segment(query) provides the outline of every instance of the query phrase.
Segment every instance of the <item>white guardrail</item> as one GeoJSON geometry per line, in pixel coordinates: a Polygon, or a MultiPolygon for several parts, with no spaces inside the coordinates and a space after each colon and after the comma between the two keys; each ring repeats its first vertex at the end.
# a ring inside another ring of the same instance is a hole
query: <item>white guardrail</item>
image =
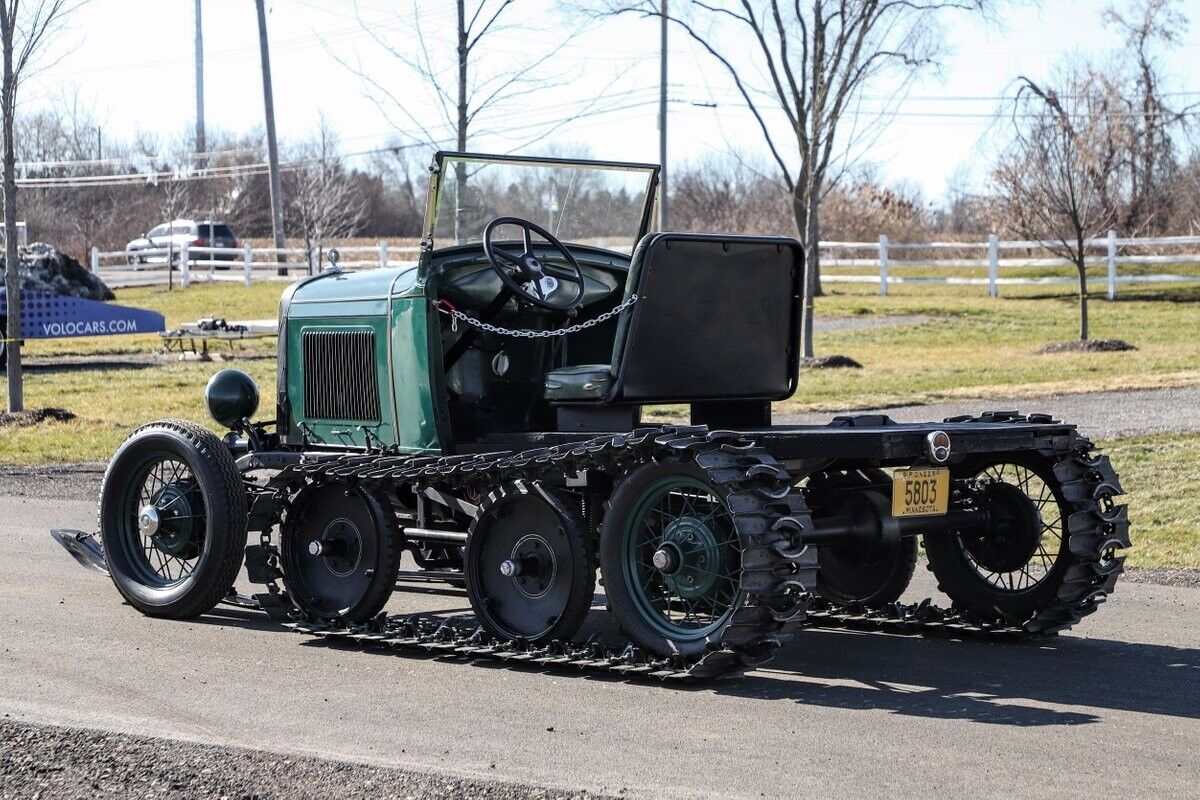
{"type": "MultiPolygon", "coordinates": [[[[293,280],[319,272],[322,266],[318,260],[333,247],[307,249],[261,247],[219,248],[184,245],[178,248],[159,247],[133,251],[102,251],[93,246],[90,255],[90,269],[112,286],[149,285],[177,281],[185,289],[193,282],[244,282],[247,287],[255,280],[293,280]]],[[[414,246],[398,246],[382,240],[377,246],[336,246],[339,256],[338,267],[348,271],[414,265],[421,248],[414,246]]]]}
{"type": "MultiPolygon", "coordinates": [[[[1002,241],[992,234],[986,242],[952,242],[892,243],[885,234],[876,242],[820,242],[822,282],[863,283],[878,283],[881,295],[887,296],[889,285],[907,283],[987,285],[990,297],[998,297],[1000,285],[1036,285],[1075,284],[1079,280],[1076,276],[1016,277],[1000,277],[1001,270],[1075,266],[1073,262],[1060,258],[1001,258],[1002,251],[1047,251],[1054,245],[1044,241],[1002,241]],[[918,266],[939,269],[987,269],[987,278],[958,276],[937,277],[891,275],[890,269],[896,266],[918,266]],[[987,251],[984,258],[892,258],[894,252],[910,253],[914,250],[932,254],[940,251],[969,252],[978,250],[987,251]],[[878,270],[878,275],[846,275],[828,271],[838,267],[870,267],[878,270]],[[847,252],[875,252],[873,257],[844,257],[839,254],[847,252]]],[[[1114,230],[1107,237],[1085,240],[1085,249],[1102,251],[1101,255],[1087,258],[1088,267],[1102,266],[1106,268],[1107,297],[1116,298],[1118,284],[1200,282],[1200,275],[1152,274],[1120,275],[1120,265],[1163,265],[1200,264],[1200,254],[1190,253],[1150,255],[1134,255],[1121,252],[1123,248],[1183,248],[1200,246],[1200,236],[1141,238],[1119,238],[1114,230]]]]}

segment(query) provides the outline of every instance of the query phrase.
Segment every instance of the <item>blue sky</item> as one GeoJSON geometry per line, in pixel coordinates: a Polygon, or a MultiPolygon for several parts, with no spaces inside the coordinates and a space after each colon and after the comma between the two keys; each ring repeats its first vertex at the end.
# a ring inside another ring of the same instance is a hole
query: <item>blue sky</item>
{"type": "MultiPolygon", "coordinates": [[[[963,165],[980,176],[989,156],[986,135],[1000,96],[1018,74],[1042,77],[1069,52],[1100,55],[1113,52],[1120,42],[1099,20],[1105,3],[1094,0],[1045,0],[1041,3],[1012,3],[998,27],[963,15],[944,18],[948,53],[941,68],[914,86],[895,117],[862,155],[889,181],[916,183],[931,200],[943,195],[948,178],[963,165]]],[[[28,109],[74,91],[93,109],[108,137],[126,137],[138,130],[181,139],[193,127],[193,0],[93,0],[73,17],[64,38],[68,54],[25,84],[22,104],[28,109]]],[[[300,140],[312,134],[322,114],[340,135],[349,153],[383,145],[402,127],[415,134],[414,124],[388,103],[381,114],[379,96],[337,60],[356,62],[403,102],[405,112],[426,127],[436,126],[440,117],[428,91],[393,57],[382,50],[355,20],[350,0],[268,0],[278,127],[282,140],[300,140]]],[[[630,18],[593,27],[573,39],[547,67],[556,84],[503,107],[481,125],[489,130],[472,143],[474,150],[507,150],[573,109],[588,108],[589,116],[564,125],[527,151],[583,147],[599,158],[657,161],[658,30],[655,23],[630,18]]],[[[671,47],[670,161],[693,161],[709,153],[736,149],[751,159],[765,159],[765,151],[746,110],[737,107],[721,68],[677,34],[671,47]]],[[[203,0],[206,53],[206,114],[209,127],[243,132],[261,124],[263,110],[253,0],[203,0]]],[[[501,70],[561,40],[571,22],[556,15],[550,0],[518,0],[509,28],[499,32],[479,62],[481,72],[501,70]]],[[[376,34],[394,46],[415,54],[419,35],[430,48],[447,47],[454,16],[451,0],[423,0],[420,33],[413,27],[409,0],[360,0],[361,13],[376,34]]],[[[1200,93],[1200,82],[1187,67],[1200,56],[1200,0],[1189,0],[1180,6],[1195,22],[1165,61],[1172,75],[1171,91],[1200,93]]],[[[878,108],[882,101],[866,99],[864,109],[878,108]]]]}

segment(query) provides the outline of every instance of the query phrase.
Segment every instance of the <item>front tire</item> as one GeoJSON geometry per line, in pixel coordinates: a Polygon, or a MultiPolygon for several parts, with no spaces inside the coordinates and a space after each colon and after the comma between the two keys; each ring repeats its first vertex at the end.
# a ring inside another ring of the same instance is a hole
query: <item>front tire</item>
{"type": "Polygon", "coordinates": [[[105,559],[113,582],[123,598],[144,614],[175,619],[194,618],[210,610],[230,591],[240,569],[246,544],[247,506],[244,485],[230,451],[213,433],[188,421],[166,420],[139,427],[116,451],[106,471],[100,494],[99,515],[105,559]]]}

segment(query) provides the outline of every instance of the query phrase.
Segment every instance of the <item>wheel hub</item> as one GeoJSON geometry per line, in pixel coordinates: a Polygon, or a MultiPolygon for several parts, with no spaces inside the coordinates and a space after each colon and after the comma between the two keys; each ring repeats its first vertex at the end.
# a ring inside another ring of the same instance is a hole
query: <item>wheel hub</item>
{"type": "Polygon", "coordinates": [[[981,528],[964,534],[962,544],[980,566],[995,573],[1007,573],[1019,570],[1032,559],[1040,544],[1043,527],[1038,507],[1020,488],[1011,484],[997,481],[988,484],[984,490],[984,506],[988,512],[988,523],[981,528]]]}
{"type": "Polygon", "coordinates": [[[160,526],[161,520],[157,507],[153,505],[147,505],[140,510],[138,516],[138,528],[140,533],[145,536],[152,537],[158,532],[160,526]]]}
{"type": "Polygon", "coordinates": [[[329,523],[320,536],[309,542],[308,551],[311,556],[322,558],[327,568],[335,575],[342,577],[350,575],[358,565],[362,549],[362,537],[354,523],[345,518],[338,518],[329,523]]]}
{"type": "Polygon", "coordinates": [[[500,564],[500,573],[511,579],[518,590],[528,598],[537,598],[543,596],[553,584],[557,569],[557,565],[553,550],[549,543],[538,534],[527,534],[519,539],[513,547],[510,557],[500,564]]]}
{"type": "Polygon", "coordinates": [[[666,526],[660,546],[653,556],[653,564],[663,575],[668,588],[681,597],[689,599],[705,595],[712,589],[720,573],[720,549],[713,531],[703,520],[693,516],[683,516],[673,520],[666,526]]]}
{"type": "Polygon", "coordinates": [[[678,572],[682,562],[682,557],[678,547],[674,542],[669,542],[662,545],[654,554],[652,558],[653,565],[660,571],[667,575],[673,575],[678,572]]]}
{"type": "Polygon", "coordinates": [[[191,487],[181,486],[177,483],[170,483],[160,489],[155,495],[151,503],[142,507],[138,513],[137,523],[139,532],[150,539],[156,549],[165,554],[188,560],[196,558],[200,551],[198,531],[189,495],[191,487]]]}

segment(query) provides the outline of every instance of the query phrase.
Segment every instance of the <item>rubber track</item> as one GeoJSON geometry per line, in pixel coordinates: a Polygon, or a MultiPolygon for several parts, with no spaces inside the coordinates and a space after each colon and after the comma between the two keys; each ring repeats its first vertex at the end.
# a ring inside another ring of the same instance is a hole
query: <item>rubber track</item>
{"type": "MultiPolygon", "coordinates": [[[[1066,544],[1073,558],[1054,603],[1019,626],[952,608],[940,608],[927,599],[915,604],[893,604],[881,609],[832,604],[808,594],[816,584],[816,549],[803,546],[803,531],[813,526],[801,494],[789,486],[792,478],[765,452],[736,433],[666,427],[595,439],[567,447],[488,456],[390,459],[373,456],[342,456],[307,464],[302,468],[308,475],[426,482],[440,486],[477,488],[501,476],[537,479],[552,465],[569,472],[599,465],[629,467],[660,451],[689,451],[715,482],[734,487],[729,498],[745,551],[743,584],[754,600],[736,614],[723,639],[726,646],[693,662],[682,658],[648,659],[630,644],[614,650],[595,642],[555,643],[538,649],[520,641],[494,641],[469,618],[418,614],[384,618],[357,627],[298,620],[287,626],[305,634],[448,655],[681,680],[715,677],[762,663],[803,626],[910,634],[1016,640],[1052,635],[1067,629],[1097,609],[1114,588],[1125,561],[1118,551],[1130,547],[1128,509],[1113,502],[1124,491],[1107,457],[1097,453],[1089,439],[1073,431],[1068,448],[1040,453],[1051,461],[1068,507],[1066,544]]],[[[952,417],[946,422],[1046,424],[1053,421],[1047,415],[989,412],[979,417],[952,417]]]]}
{"type": "Polygon", "coordinates": [[[451,619],[427,615],[381,617],[364,626],[297,620],[288,627],[307,634],[427,650],[436,653],[572,666],[671,679],[718,676],[762,664],[802,626],[816,578],[817,552],[803,544],[802,535],[813,526],[801,490],[793,488],[793,478],[769,453],[735,432],[669,426],[600,437],[577,444],[516,453],[430,458],[359,456],[339,456],[306,462],[298,470],[314,480],[331,479],[436,487],[449,492],[464,489],[478,490],[520,479],[537,480],[554,470],[570,474],[591,468],[617,474],[654,458],[690,458],[707,473],[710,481],[723,489],[739,535],[742,552],[741,588],[748,598],[723,631],[721,647],[693,661],[681,657],[657,658],[627,643],[613,650],[596,642],[557,643],[536,650],[519,641],[499,641],[480,630],[471,618],[451,619]]]}

